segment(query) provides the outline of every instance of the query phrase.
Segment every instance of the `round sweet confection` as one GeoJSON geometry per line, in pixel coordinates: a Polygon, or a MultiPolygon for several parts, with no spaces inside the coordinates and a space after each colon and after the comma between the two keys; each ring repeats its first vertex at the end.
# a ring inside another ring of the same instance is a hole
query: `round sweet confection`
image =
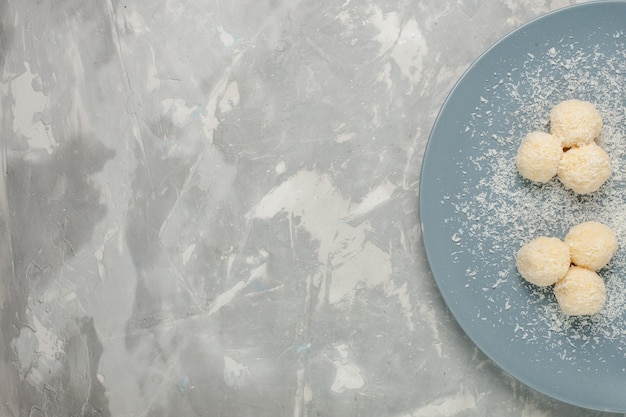
{"type": "Polygon", "coordinates": [[[558,238],[541,236],[522,246],[518,252],[516,258],[516,266],[521,276],[526,280],[538,286],[548,286],[553,284],[566,275],[569,269],[571,261],[568,246],[558,238]]]}
{"type": "Polygon", "coordinates": [[[570,252],[572,263],[585,268],[596,271],[607,265],[618,248],[618,241],[614,232],[607,226],[601,223],[593,221],[589,221],[577,225],[571,228],[564,240],[568,247],[570,252]]]}
{"type": "Polygon", "coordinates": [[[572,148],[565,152],[563,154],[558,165],[557,174],[559,179],[566,188],[570,189],[579,194],[588,194],[596,191],[604,184],[611,174],[611,166],[609,156],[601,147],[594,143],[586,145],[572,148]]]}
{"type": "Polygon", "coordinates": [[[602,118],[595,105],[587,101],[577,100],[567,100],[559,103],[551,109],[550,118],[550,132],[561,140],[563,148],[568,148],[588,144],[595,140],[600,134],[603,125],[602,118]]]}
{"type": "Polygon", "coordinates": [[[586,315],[592,315],[598,313],[602,308],[606,301],[606,289],[605,284],[601,277],[595,272],[578,266],[572,266],[566,275],[555,284],[554,291],[557,301],[561,309],[564,314],[573,316],[586,315]]]}
{"type": "Polygon", "coordinates": [[[518,170],[522,176],[530,180],[542,183],[547,182],[556,175],[559,162],[563,153],[561,142],[557,137],[545,132],[535,131],[527,134],[521,143],[517,153],[516,162],[518,170]]]}

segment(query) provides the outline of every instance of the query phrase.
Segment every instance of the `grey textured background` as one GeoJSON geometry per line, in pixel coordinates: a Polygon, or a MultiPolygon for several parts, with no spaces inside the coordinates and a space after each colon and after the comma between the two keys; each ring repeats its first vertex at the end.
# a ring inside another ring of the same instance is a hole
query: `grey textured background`
{"type": "Polygon", "coordinates": [[[532,18],[571,3],[567,1],[523,1],[227,0],[101,1],[6,0],[0,3],[0,129],[3,139],[0,190],[0,416],[405,416],[603,416],[551,400],[506,376],[467,339],[444,306],[425,260],[417,210],[419,171],[428,135],[440,106],[459,76],[491,43],[532,18]]]}

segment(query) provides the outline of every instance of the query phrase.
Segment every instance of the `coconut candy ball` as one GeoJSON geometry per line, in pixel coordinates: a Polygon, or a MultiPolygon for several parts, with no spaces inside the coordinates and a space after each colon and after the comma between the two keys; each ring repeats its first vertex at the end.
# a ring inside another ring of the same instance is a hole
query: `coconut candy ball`
{"type": "Polygon", "coordinates": [[[572,266],[566,275],[555,284],[554,291],[557,301],[564,314],[573,316],[586,315],[592,315],[598,313],[602,308],[606,301],[606,289],[605,284],[601,277],[595,272],[579,266],[572,266]]]}
{"type": "Polygon", "coordinates": [[[572,148],[565,152],[563,154],[558,165],[557,174],[559,179],[566,188],[570,189],[579,194],[588,194],[596,191],[604,184],[611,174],[611,166],[609,157],[605,151],[595,143],[572,148]]]}
{"type": "Polygon", "coordinates": [[[516,158],[516,163],[518,170],[522,176],[532,181],[543,183],[547,182],[556,175],[560,159],[563,153],[561,142],[557,137],[545,132],[535,131],[527,134],[520,144],[516,158]]]}
{"type": "Polygon", "coordinates": [[[551,109],[550,116],[550,132],[561,140],[563,148],[568,148],[588,144],[595,140],[600,134],[603,124],[602,118],[595,106],[591,102],[573,99],[560,102],[551,109]]]}
{"type": "Polygon", "coordinates": [[[526,280],[538,286],[548,286],[553,284],[566,275],[569,269],[571,261],[568,247],[564,242],[557,238],[552,237],[540,236],[522,246],[518,252],[516,258],[516,266],[521,276],[526,280]]]}
{"type": "Polygon", "coordinates": [[[615,253],[618,247],[618,242],[615,233],[607,226],[601,223],[593,221],[589,221],[577,225],[571,228],[564,240],[568,247],[571,256],[572,264],[596,271],[607,265],[615,253]]]}

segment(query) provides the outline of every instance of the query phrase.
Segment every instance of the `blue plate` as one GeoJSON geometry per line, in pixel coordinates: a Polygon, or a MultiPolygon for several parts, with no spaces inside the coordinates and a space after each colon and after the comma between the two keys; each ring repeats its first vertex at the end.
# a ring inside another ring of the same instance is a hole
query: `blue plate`
{"type": "Polygon", "coordinates": [[[501,40],[479,58],[460,79],[443,106],[431,133],[422,168],[420,188],[420,213],[423,238],[432,272],[447,305],[463,329],[479,348],[504,370],[522,382],[551,397],[589,409],[626,412],[626,286],[623,282],[626,278],[626,173],[626,117],[624,113],[626,89],[626,2],[611,1],[575,5],[543,16],[519,28],[501,40]],[[620,247],[609,266],[599,272],[607,284],[608,299],[606,307],[597,315],[584,317],[567,317],[560,312],[551,288],[538,288],[521,280],[515,267],[515,254],[522,244],[540,235],[563,237],[573,225],[588,220],[600,221],[610,226],[618,236],[620,247]],[[532,130],[549,131],[549,110],[555,104],[570,97],[594,102],[603,116],[604,128],[598,141],[610,154],[613,170],[611,178],[598,192],[585,196],[578,196],[564,188],[556,178],[542,186],[520,178],[516,170],[514,160],[521,138],[532,130]]]}

